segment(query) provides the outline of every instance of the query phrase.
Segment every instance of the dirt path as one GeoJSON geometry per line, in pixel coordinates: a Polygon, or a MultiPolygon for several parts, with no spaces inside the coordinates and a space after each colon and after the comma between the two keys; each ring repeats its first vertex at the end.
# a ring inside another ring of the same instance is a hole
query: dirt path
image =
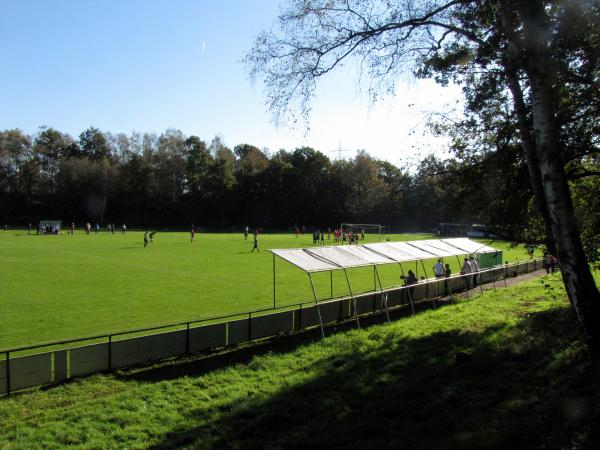
{"type": "MultiPolygon", "coordinates": [[[[532,272],[514,277],[511,277],[504,279],[495,282],[495,288],[493,283],[487,283],[484,285],[482,285],[484,291],[507,287],[522,283],[526,281],[546,275],[545,269],[539,269],[532,272]]],[[[474,288],[469,291],[469,295],[477,295],[481,290],[479,286],[474,288]]],[[[464,297],[468,296],[466,292],[463,292],[457,295],[464,297]]]]}

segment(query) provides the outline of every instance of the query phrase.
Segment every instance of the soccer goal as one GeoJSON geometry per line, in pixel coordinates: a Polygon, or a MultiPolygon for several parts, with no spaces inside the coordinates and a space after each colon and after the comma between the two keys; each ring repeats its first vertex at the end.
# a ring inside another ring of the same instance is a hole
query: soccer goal
{"type": "Polygon", "coordinates": [[[385,225],[375,224],[346,223],[345,223],[341,223],[340,229],[344,232],[350,233],[348,232],[357,233],[362,236],[363,232],[366,235],[374,235],[378,236],[378,240],[381,241],[386,239],[389,232],[389,226],[385,225]]]}
{"type": "Polygon", "coordinates": [[[63,222],[59,220],[40,220],[38,227],[38,234],[60,234],[61,227],[63,222]]]}

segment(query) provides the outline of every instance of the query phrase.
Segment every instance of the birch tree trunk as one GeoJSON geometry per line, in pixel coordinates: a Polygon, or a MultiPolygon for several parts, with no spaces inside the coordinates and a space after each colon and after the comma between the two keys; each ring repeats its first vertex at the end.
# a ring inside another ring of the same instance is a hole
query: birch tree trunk
{"type": "Polygon", "coordinates": [[[509,39],[509,46],[503,53],[503,59],[505,78],[513,99],[513,106],[517,120],[519,133],[521,140],[521,145],[525,154],[531,184],[534,195],[536,210],[544,222],[546,247],[551,254],[556,255],[557,251],[556,244],[548,211],[534,140],[532,127],[530,122],[518,73],[519,62],[523,60],[523,49],[516,45],[519,39],[516,29],[515,19],[507,2],[503,1],[500,5],[501,9],[501,23],[505,33],[509,39]]]}
{"type": "Polygon", "coordinates": [[[600,349],[600,296],[583,250],[564,167],[561,158],[563,145],[559,136],[556,114],[555,80],[551,53],[546,42],[550,34],[543,5],[540,0],[520,0],[517,4],[522,17],[526,51],[525,66],[531,86],[533,121],[536,147],[542,181],[552,227],[557,246],[563,280],[569,299],[584,330],[588,339],[596,350],[600,349]]]}
{"type": "Polygon", "coordinates": [[[518,121],[522,147],[525,153],[531,185],[534,195],[536,209],[543,221],[545,229],[546,247],[552,254],[556,254],[557,249],[551,222],[546,201],[542,180],[539,163],[536,152],[535,145],[532,135],[532,130],[527,117],[526,109],[523,97],[523,93],[515,72],[508,71],[507,76],[508,83],[513,99],[513,105],[518,121]]]}

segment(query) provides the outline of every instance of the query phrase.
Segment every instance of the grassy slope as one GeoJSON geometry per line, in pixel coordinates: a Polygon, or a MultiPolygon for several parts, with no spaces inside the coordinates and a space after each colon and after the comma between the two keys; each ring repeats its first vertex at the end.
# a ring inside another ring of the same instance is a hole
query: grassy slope
{"type": "Polygon", "coordinates": [[[87,448],[140,448],[149,446],[215,448],[503,448],[597,448],[600,443],[600,364],[591,360],[579,337],[573,315],[567,304],[558,274],[500,290],[391,323],[330,335],[325,341],[301,344],[281,340],[238,355],[241,360],[234,364],[227,358],[178,362],[165,367],[95,376],[66,385],[0,400],[0,448],[56,448],[71,444],[87,448]]]}
{"type": "MultiPolygon", "coordinates": [[[[84,235],[38,236],[13,231],[0,234],[0,314],[0,348],[99,334],[205,318],[273,307],[272,255],[264,249],[312,246],[311,235],[297,239],[292,235],[261,235],[259,240],[262,251],[251,255],[252,237],[245,241],[241,234],[198,234],[194,245],[190,244],[188,233],[158,233],[154,243],[147,248],[142,247],[142,233],[84,235]]],[[[277,291],[278,305],[297,303],[313,299],[306,275],[291,265],[279,260],[277,264],[277,291]]],[[[354,292],[373,289],[373,272],[371,268],[350,270],[354,292]]],[[[394,265],[380,267],[382,282],[385,286],[399,284],[399,267],[394,265]]],[[[329,273],[314,275],[319,297],[324,298],[330,296],[329,273]]],[[[334,276],[334,296],[348,294],[343,273],[337,272],[334,276]]],[[[526,259],[522,248],[510,250],[505,259],[526,259]]],[[[423,239],[423,235],[394,235],[393,240],[423,239]]],[[[456,273],[457,259],[450,259],[456,273]]],[[[425,264],[430,274],[433,261],[425,264]]]]}

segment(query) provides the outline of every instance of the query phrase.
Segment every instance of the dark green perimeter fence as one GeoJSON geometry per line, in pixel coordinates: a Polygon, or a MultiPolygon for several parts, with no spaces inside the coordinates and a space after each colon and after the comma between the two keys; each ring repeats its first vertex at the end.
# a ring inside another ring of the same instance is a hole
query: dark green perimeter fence
{"type": "MultiPolygon", "coordinates": [[[[287,333],[298,332],[325,324],[353,319],[406,306],[414,301],[430,300],[442,296],[468,291],[466,283],[472,281],[473,274],[439,279],[428,279],[411,286],[396,287],[327,301],[305,303],[220,317],[115,333],[5,349],[0,350],[0,395],[8,395],[12,392],[32,387],[62,382],[69,379],[99,372],[138,365],[218,348],[226,347],[287,333]]],[[[542,268],[542,260],[530,260],[483,270],[477,273],[478,285],[492,284],[542,268]]]]}

